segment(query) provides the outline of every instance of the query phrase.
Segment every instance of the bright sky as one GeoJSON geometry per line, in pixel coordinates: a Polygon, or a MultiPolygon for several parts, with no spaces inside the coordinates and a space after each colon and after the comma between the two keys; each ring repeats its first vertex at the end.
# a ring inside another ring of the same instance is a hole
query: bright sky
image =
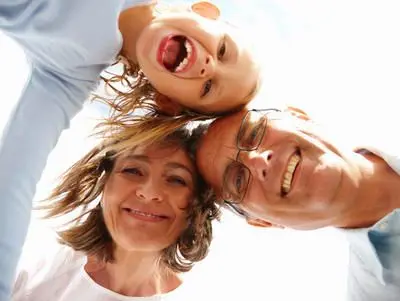
{"type": "MultiPolygon", "coordinates": [[[[214,2],[220,5],[224,19],[242,28],[251,40],[264,68],[264,82],[261,96],[257,101],[258,106],[287,103],[305,108],[319,120],[334,126],[348,129],[344,138],[353,139],[352,132],[381,124],[392,127],[391,121],[397,112],[400,93],[400,34],[400,3],[395,0],[376,1],[364,0],[222,0],[214,2]]],[[[249,300],[343,300],[346,278],[347,247],[343,237],[331,229],[309,232],[299,232],[287,230],[268,230],[251,228],[235,217],[227,213],[222,222],[215,226],[215,237],[209,257],[190,274],[193,291],[203,288],[201,293],[213,300],[249,300]]],[[[92,142],[85,139],[95,121],[92,119],[99,115],[99,109],[92,105],[87,107],[76,117],[70,130],[65,132],[50,158],[43,178],[39,186],[38,198],[43,197],[51,187],[52,179],[82,155],[92,142]]],[[[22,88],[28,72],[28,68],[21,50],[0,33],[0,90],[2,94],[2,108],[0,112],[0,126],[4,125],[6,119],[22,88]]],[[[41,239],[41,247],[45,242],[42,228],[34,221],[37,231],[32,233],[33,240],[41,239]]]]}

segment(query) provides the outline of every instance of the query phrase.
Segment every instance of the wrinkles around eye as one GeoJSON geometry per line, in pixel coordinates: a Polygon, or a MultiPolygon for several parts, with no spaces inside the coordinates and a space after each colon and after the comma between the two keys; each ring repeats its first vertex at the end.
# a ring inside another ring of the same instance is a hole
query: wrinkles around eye
{"type": "Polygon", "coordinates": [[[250,130],[242,139],[241,145],[244,147],[252,148],[256,143],[261,131],[263,125],[261,124],[257,124],[257,125],[251,128],[250,130]]]}
{"type": "Polygon", "coordinates": [[[131,167],[133,168],[126,168],[122,169],[122,173],[128,174],[132,175],[143,176],[144,173],[138,168],[137,168],[131,167]]]}
{"type": "Polygon", "coordinates": [[[245,187],[246,177],[244,168],[240,164],[236,163],[233,162],[228,168],[226,175],[225,184],[225,189],[224,189],[229,196],[233,198],[239,198],[245,187]]]}
{"type": "Polygon", "coordinates": [[[187,187],[188,185],[188,184],[186,180],[180,177],[176,176],[171,176],[167,178],[167,181],[172,184],[184,187],[187,187]]]}

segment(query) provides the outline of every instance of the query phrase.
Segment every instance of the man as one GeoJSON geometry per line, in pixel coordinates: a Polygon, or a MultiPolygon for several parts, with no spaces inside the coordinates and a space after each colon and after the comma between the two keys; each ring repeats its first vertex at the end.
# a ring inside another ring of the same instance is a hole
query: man
{"type": "Polygon", "coordinates": [[[286,227],[305,230],[331,226],[346,229],[351,245],[350,259],[349,300],[372,301],[381,300],[385,301],[400,300],[400,208],[400,158],[382,150],[360,148],[356,150],[342,145],[318,126],[301,110],[291,108],[282,112],[275,109],[242,111],[235,114],[215,121],[200,142],[197,157],[199,168],[205,178],[216,190],[219,197],[223,199],[229,208],[247,220],[250,225],[269,227],[286,227]]]}

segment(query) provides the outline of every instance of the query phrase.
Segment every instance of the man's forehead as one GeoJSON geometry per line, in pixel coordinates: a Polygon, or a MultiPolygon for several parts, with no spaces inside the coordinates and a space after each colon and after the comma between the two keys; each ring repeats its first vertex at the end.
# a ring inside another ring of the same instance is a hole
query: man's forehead
{"type": "Polygon", "coordinates": [[[221,186],[222,176],[226,167],[235,157],[237,152],[236,141],[237,135],[244,112],[240,112],[230,116],[221,118],[213,122],[205,136],[203,138],[199,148],[199,152],[198,161],[199,167],[207,181],[215,186],[219,187],[221,186]]]}

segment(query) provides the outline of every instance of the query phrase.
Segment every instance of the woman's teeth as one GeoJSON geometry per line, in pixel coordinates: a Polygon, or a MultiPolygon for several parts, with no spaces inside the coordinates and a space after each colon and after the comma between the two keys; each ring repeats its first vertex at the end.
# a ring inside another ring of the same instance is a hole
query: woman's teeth
{"type": "Polygon", "coordinates": [[[190,43],[189,43],[187,39],[184,44],[184,45],[186,49],[186,54],[187,52],[186,58],[183,59],[179,65],[175,70],[175,72],[179,72],[183,70],[187,66],[189,62],[189,58],[191,57],[192,51],[192,47],[190,43]]]}
{"type": "Polygon", "coordinates": [[[127,211],[135,214],[138,215],[149,217],[158,218],[162,218],[162,216],[156,215],[149,213],[139,211],[132,209],[126,208],[127,211]]]}
{"type": "Polygon", "coordinates": [[[290,189],[291,189],[293,176],[294,172],[295,171],[297,166],[300,161],[301,158],[299,154],[295,153],[297,154],[292,155],[292,156],[289,160],[289,162],[283,178],[282,186],[281,188],[283,193],[285,194],[289,193],[290,189]]]}

